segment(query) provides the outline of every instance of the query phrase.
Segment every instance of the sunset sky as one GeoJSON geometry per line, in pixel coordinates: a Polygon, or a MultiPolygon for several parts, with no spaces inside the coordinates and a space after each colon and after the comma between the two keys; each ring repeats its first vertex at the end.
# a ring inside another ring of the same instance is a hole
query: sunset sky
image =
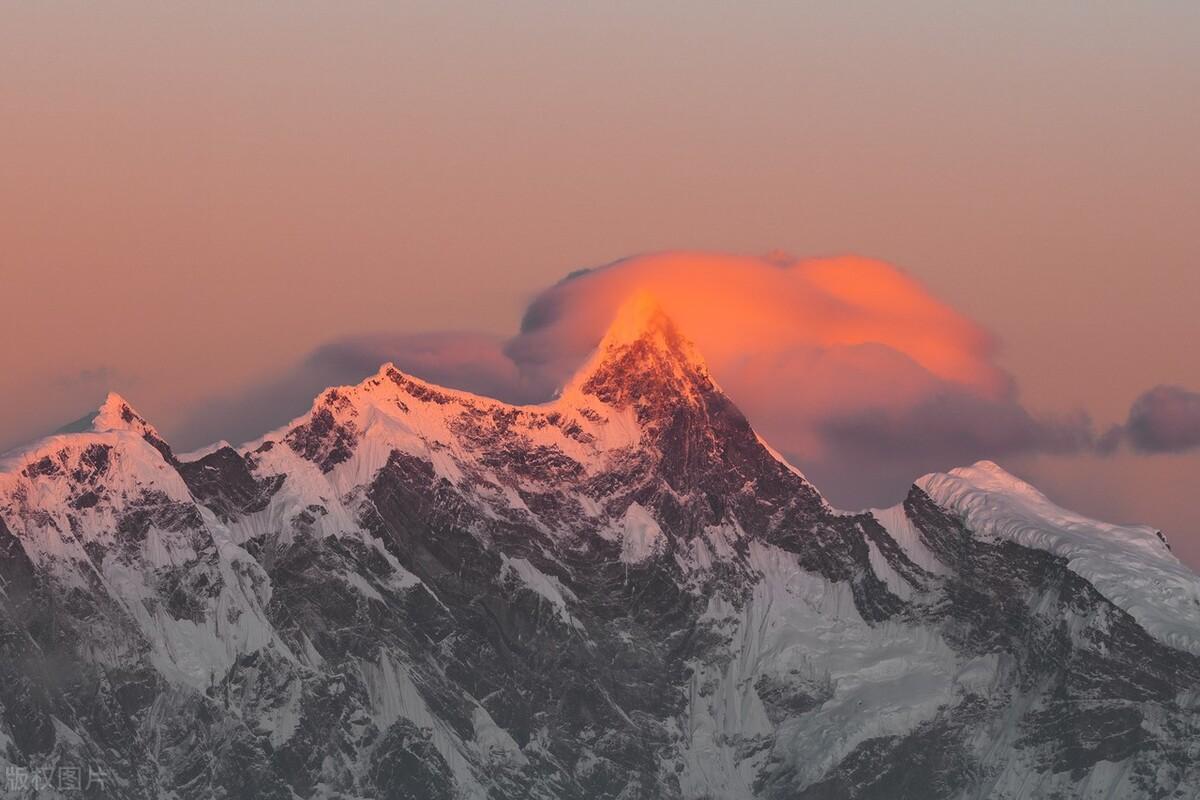
{"type": "Polygon", "coordinates": [[[0,394],[0,450],[33,438],[84,414],[117,389],[184,451],[214,438],[247,438],[286,421],[326,379],[350,380],[375,359],[510,400],[537,401],[587,348],[621,295],[648,284],[712,361],[715,374],[761,429],[842,506],[897,500],[914,474],[989,455],[1066,505],[1108,520],[1161,525],[1183,559],[1200,568],[1200,357],[1200,4],[1192,2],[1018,3],[424,3],[314,4],[6,3],[0,13],[0,394]],[[1143,399],[1133,425],[1104,437],[1157,385],[1179,387],[1143,399]],[[556,286],[568,273],[662,251],[596,270],[556,286]]]}

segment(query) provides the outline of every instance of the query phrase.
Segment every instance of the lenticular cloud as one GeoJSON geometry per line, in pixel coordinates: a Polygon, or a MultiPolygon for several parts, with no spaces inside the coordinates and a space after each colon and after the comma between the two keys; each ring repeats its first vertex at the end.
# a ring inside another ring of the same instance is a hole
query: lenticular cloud
{"type": "MultiPolygon", "coordinates": [[[[884,368],[893,374],[915,369],[913,379],[919,374],[995,396],[1008,390],[1009,379],[992,364],[993,340],[983,329],[928,293],[917,281],[885,262],[855,257],[794,261],[696,253],[665,253],[626,259],[601,268],[578,272],[540,294],[526,310],[521,333],[506,350],[522,368],[564,373],[590,350],[624,298],[639,290],[650,291],[719,371],[735,366],[745,369],[845,352],[856,370],[884,368]]],[[[912,378],[895,387],[901,391],[912,391],[912,378]]]]}

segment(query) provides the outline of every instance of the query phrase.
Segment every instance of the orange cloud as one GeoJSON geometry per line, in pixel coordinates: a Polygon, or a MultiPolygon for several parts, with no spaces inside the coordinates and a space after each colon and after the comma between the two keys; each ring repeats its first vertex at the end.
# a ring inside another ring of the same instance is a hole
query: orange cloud
{"type": "MultiPolygon", "coordinates": [[[[931,295],[920,283],[885,262],[853,256],[781,263],[775,259],[688,252],[670,252],[627,259],[599,269],[578,273],[541,294],[530,307],[523,328],[525,335],[550,327],[559,340],[553,350],[579,354],[590,348],[623,299],[641,288],[652,292],[718,371],[755,354],[817,348],[840,348],[878,344],[912,360],[931,375],[995,397],[1007,391],[1010,381],[992,362],[994,342],[986,331],[931,295]]],[[[516,347],[536,351],[538,346],[527,343],[516,347]]]]}

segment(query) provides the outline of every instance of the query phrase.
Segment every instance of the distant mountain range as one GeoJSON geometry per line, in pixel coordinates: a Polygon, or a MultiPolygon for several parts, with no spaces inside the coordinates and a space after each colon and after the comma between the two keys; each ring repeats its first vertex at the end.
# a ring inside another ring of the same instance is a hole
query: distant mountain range
{"type": "Polygon", "coordinates": [[[550,404],[520,407],[428,384],[386,365],[358,386],[327,389],[304,416],[254,442],[181,456],[123,399],[113,394],[95,414],[0,461],[0,754],[10,796],[146,798],[621,798],[1192,798],[1200,796],[1200,580],[1177,560],[1156,530],[1096,523],[1055,506],[1036,490],[988,462],[919,479],[898,507],[853,513],[837,510],[754,431],[684,336],[649,298],[627,303],[592,357],[550,404]]]}

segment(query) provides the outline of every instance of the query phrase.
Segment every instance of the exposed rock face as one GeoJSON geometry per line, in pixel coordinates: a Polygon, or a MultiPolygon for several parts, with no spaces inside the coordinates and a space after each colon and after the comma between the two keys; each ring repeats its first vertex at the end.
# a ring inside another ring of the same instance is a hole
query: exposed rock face
{"type": "Polygon", "coordinates": [[[27,774],[67,766],[103,772],[85,796],[124,798],[736,798],[1193,797],[1200,791],[1200,584],[1150,531],[1083,524],[990,464],[921,480],[901,506],[870,513],[840,513],[760,440],[682,336],[652,303],[627,308],[592,360],[552,404],[520,408],[422,383],[387,366],[363,384],[323,392],[310,413],[260,441],[182,462],[129,404],[112,397],[89,425],[46,439],[0,463],[0,761],[27,774]],[[1116,590],[1112,564],[1125,564],[1150,587],[1116,590]]]}

